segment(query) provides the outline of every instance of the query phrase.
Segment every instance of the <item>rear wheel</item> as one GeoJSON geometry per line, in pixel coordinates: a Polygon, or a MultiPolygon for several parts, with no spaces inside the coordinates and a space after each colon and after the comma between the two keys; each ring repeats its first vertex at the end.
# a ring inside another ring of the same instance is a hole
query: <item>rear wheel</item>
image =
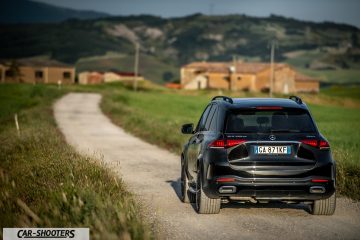
{"type": "Polygon", "coordinates": [[[191,193],[189,190],[189,184],[188,179],[186,175],[184,167],[182,165],[181,170],[181,201],[185,203],[191,203],[195,202],[195,194],[191,193]]]}
{"type": "Polygon", "coordinates": [[[330,198],[326,199],[319,200],[315,200],[312,206],[311,207],[311,214],[316,215],[333,215],[335,211],[336,207],[336,194],[334,193],[330,198]]]}
{"type": "Polygon", "coordinates": [[[218,214],[220,211],[221,203],[221,199],[212,199],[206,196],[202,189],[201,172],[199,172],[197,177],[196,190],[196,209],[198,213],[203,214],[218,214]]]}

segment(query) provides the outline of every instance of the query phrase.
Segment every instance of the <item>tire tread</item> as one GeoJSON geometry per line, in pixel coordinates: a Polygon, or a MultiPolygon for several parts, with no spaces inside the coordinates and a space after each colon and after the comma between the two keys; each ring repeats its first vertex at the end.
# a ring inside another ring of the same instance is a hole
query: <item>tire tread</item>
{"type": "Polygon", "coordinates": [[[312,206],[311,213],[314,215],[333,215],[335,211],[336,207],[336,194],[334,193],[333,195],[326,199],[319,200],[315,200],[312,206]]]}

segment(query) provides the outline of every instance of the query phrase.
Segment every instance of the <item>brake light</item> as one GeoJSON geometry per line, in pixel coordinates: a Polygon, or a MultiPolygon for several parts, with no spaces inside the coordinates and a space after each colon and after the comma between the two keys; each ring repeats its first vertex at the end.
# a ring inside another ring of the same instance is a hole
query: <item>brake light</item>
{"type": "Polygon", "coordinates": [[[228,140],[216,140],[209,144],[209,147],[212,148],[226,148],[235,146],[243,143],[247,141],[243,139],[230,139],[228,140]]]}
{"type": "Polygon", "coordinates": [[[235,178],[219,178],[215,181],[220,182],[235,182],[235,178]]]}
{"type": "Polygon", "coordinates": [[[283,107],[273,106],[260,106],[255,108],[258,110],[279,110],[283,109],[283,107]]]}
{"type": "Polygon", "coordinates": [[[316,183],[324,183],[330,181],[326,179],[312,179],[311,182],[316,183]]]}
{"type": "Polygon", "coordinates": [[[224,148],[225,146],[225,141],[223,140],[217,140],[213,141],[213,142],[209,144],[209,147],[214,148],[224,148]]]}
{"type": "Polygon", "coordinates": [[[313,147],[318,147],[320,149],[329,149],[330,147],[328,142],[323,140],[318,140],[308,139],[304,139],[306,140],[301,140],[302,143],[313,147]]]}
{"type": "Polygon", "coordinates": [[[232,140],[227,140],[226,143],[226,147],[232,147],[243,143],[247,140],[241,139],[230,139],[232,140]]]}

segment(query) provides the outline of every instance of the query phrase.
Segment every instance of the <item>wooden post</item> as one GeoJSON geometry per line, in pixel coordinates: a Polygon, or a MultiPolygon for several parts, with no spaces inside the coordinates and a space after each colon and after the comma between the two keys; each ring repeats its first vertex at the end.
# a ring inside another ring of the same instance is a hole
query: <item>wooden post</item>
{"type": "Polygon", "coordinates": [[[18,117],[17,112],[14,116],[15,124],[18,136],[20,137],[20,130],[18,121],[18,117]]]}

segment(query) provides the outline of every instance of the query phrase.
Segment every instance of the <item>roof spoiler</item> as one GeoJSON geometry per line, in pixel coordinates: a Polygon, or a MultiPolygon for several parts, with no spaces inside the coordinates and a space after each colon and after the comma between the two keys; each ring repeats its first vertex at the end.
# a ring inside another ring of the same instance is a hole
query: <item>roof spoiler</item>
{"type": "Polygon", "coordinates": [[[302,104],[303,102],[301,98],[297,96],[291,96],[288,98],[294,101],[299,104],[302,104]]]}
{"type": "Polygon", "coordinates": [[[230,103],[233,104],[233,99],[229,97],[225,96],[216,96],[212,98],[212,101],[220,99],[222,99],[222,100],[230,103]]]}

